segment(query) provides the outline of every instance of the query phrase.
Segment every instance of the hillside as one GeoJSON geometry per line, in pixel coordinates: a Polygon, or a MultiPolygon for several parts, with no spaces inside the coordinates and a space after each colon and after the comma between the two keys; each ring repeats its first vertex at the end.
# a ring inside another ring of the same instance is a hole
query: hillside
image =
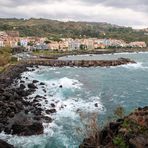
{"type": "Polygon", "coordinates": [[[108,38],[113,38],[122,39],[128,42],[135,41],[145,41],[148,45],[148,36],[144,34],[144,30],[135,30],[129,27],[125,27],[114,25],[113,25],[106,23],[85,22],[71,22],[73,21],[67,22],[63,22],[54,20],[44,19],[33,19],[35,18],[27,19],[17,19],[13,18],[11,19],[0,19],[0,30],[15,30],[19,31],[21,36],[36,36],[55,37],[74,37],[72,38],[78,37],[82,37],[84,36],[89,37],[108,38]]]}

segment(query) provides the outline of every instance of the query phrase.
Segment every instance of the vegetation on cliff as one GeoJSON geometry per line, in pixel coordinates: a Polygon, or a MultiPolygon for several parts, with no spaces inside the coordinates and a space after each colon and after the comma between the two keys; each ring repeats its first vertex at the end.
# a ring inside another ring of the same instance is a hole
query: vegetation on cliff
{"type": "Polygon", "coordinates": [[[3,47],[5,48],[0,48],[0,72],[4,70],[6,65],[11,63],[12,64],[16,62],[17,60],[17,59],[11,56],[11,48],[7,47],[3,47]]]}
{"type": "MultiPolygon", "coordinates": [[[[89,147],[96,148],[100,147],[105,148],[130,148],[144,148],[148,147],[148,107],[143,107],[145,108],[139,108],[129,115],[117,120],[114,122],[112,122],[108,123],[106,127],[101,130],[98,129],[97,131],[87,137],[80,146],[80,148],[91,148],[89,147]]],[[[121,118],[123,115],[123,110],[120,108],[118,108],[117,112],[116,110],[117,116],[118,114],[121,118]]],[[[95,129],[93,124],[92,128],[95,129]]]]}

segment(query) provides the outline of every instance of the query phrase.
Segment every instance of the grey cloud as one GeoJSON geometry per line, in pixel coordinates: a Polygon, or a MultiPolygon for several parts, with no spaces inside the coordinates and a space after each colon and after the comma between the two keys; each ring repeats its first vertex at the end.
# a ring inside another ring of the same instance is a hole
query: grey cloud
{"type": "Polygon", "coordinates": [[[40,18],[40,17],[52,19],[67,20],[86,21],[103,22],[101,21],[119,25],[134,26],[148,26],[148,0],[74,0],[76,1],[70,0],[0,0],[0,17],[7,17],[28,18],[33,17],[40,18]],[[108,9],[103,10],[105,11],[99,10],[100,6],[95,8],[94,6],[96,5],[100,5],[100,4],[104,6],[105,8],[112,7],[111,12],[112,10],[111,14],[104,12],[110,10],[108,9]],[[134,12],[138,12],[139,13],[130,13],[129,15],[125,8],[128,8],[134,10],[134,12]],[[68,5],[68,7],[66,8],[60,8],[60,4],[62,6],[63,3],[68,5]],[[122,11],[123,13],[116,14],[121,10],[117,8],[123,8],[121,9],[126,11],[122,11]],[[133,14],[137,14],[139,16],[133,16],[133,14]],[[93,8],[95,9],[93,14],[93,9],[89,8],[93,8]],[[139,12],[143,12],[142,14],[140,13],[139,12]],[[53,7],[50,6],[53,5],[53,7]],[[85,10],[82,9],[85,8],[85,10]],[[52,9],[52,11],[49,10],[52,9]]]}
{"type": "Polygon", "coordinates": [[[140,11],[144,12],[142,11],[148,12],[148,0],[90,0],[92,1],[88,0],[81,0],[81,2],[88,4],[92,4],[94,5],[101,4],[105,6],[108,6],[118,8],[127,8],[132,9],[136,11],[140,11]]]}

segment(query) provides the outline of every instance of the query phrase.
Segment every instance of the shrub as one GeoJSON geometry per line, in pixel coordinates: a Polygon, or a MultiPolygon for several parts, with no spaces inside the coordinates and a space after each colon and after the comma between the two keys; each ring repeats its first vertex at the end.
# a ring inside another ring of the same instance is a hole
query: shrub
{"type": "Polygon", "coordinates": [[[17,57],[11,57],[11,61],[10,59],[11,63],[14,63],[18,61],[17,57]]]}
{"type": "Polygon", "coordinates": [[[125,113],[124,108],[120,106],[118,107],[114,110],[114,114],[119,118],[123,118],[125,113]]]}
{"type": "Polygon", "coordinates": [[[113,144],[119,147],[120,148],[128,148],[127,144],[125,143],[124,139],[121,135],[117,135],[113,140],[113,144]]]}

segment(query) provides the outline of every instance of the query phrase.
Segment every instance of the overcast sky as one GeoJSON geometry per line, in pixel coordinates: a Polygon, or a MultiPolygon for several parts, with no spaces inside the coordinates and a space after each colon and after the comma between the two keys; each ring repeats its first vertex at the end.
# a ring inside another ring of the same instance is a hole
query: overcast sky
{"type": "Polygon", "coordinates": [[[102,22],[106,22],[119,25],[126,26],[130,26],[136,28],[141,28],[148,27],[148,0],[0,0],[0,17],[5,18],[3,17],[11,18],[9,17],[25,18],[29,18],[33,17],[38,18],[43,18],[56,19],[64,21],[74,20],[75,21],[85,21],[102,22]]]}

